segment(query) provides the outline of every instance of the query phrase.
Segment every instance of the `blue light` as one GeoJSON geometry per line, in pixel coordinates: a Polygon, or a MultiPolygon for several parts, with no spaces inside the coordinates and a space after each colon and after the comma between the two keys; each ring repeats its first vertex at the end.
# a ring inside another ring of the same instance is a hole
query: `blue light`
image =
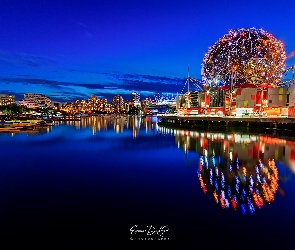
{"type": "Polygon", "coordinates": [[[261,175],[257,174],[257,180],[260,184],[261,183],[260,176],[261,175]]]}
{"type": "Polygon", "coordinates": [[[210,170],[210,183],[213,187],[213,175],[212,177],[213,173],[212,169],[210,169],[210,170]]]}
{"type": "Polygon", "coordinates": [[[233,197],[233,198],[235,202],[236,203],[237,203],[237,199],[235,194],[233,197]]]}
{"type": "Polygon", "coordinates": [[[250,213],[251,214],[255,212],[255,209],[252,202],[251,201],[249,197],[248,198],[248,206],[250,213]]]}
{"type": "Polygon", "coordinates": [[[221,190],[221,196],[224,200],[225,198],[225,194],[224,190],[221,190]]]}
{"type": "Polygon", "coordinates": [[[215,168],[216,164],[215,158],[216,157],[212,156],[212,163],[215,168]]]}
{"type": "Polygon", "coordinates": [[[246,197],[246,193],[245,189],[242,189],[242,192],[241,197],[242,201],[244,201],[246,197]]]}
{"type": "Polygon", "coordinates": [[[218,192],[219,189],[218,182],[219,181],[215,180],[215,187],[218,192]]]}
{"type": "Polygon", "coordinates": [[[208,170],[208,160],[206,156],[205,161],[205,166],[208,170]]]}
{"type": "Polygon", "coordinates": [[[254,183],[253,178],[251,174],[249,178],[250,182],[250,185],[252,188],[254,183]]]}
{"type": "Polygon", "coordinates": [[[228,209],[230,205],[228,199],[225,199],[225,207],[228,209]]]}
{"type": "Polygon", "coordinates": [[[240,181],[237,176],[235,176],[236,182],[235,187],[237,192],[239,193],[239,185],[240,181]]]}
{"type": "Polygon", "coordinates": [[[231,197],[231,188],[232,187],[228,186],[228,196],[231,197]]]}
{"type": "Polygon", "coordinates": [[[221,185],[223,190],[225,187],[225,183],[224,176],[223,172],[221,172],[221,185]]]}
{"type": "Polygon", "coordinates": [[[244,204],[241,204],[241,210],[242,214],[246,214],[246,209],[244,204]]]}

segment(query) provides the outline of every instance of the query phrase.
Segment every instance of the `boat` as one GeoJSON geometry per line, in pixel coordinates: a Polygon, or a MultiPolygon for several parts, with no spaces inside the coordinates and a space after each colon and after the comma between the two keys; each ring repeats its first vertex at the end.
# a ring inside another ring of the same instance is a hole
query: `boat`
{"type": "Polygon", "coordinates": [[[20,132],[21,130],[20,128],[7,126],[2,127],[1,125],[0,130],[0,132],[7,133],[11,133],[20,132]]]}
{"type": "Polygon", "coordinates": [[[54,120],[49,119],[45,119],[47,120],[44,120],[46,125],[51,126],[55,124],[54,120]]]}

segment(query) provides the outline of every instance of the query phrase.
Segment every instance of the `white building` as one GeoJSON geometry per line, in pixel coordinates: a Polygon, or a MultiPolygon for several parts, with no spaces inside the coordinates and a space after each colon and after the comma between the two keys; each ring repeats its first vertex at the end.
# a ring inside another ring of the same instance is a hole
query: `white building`
{"type": "Polygon", "coordinates": [[[26,106],[26,107],[34,109],[39,108],[47,108],[51,106],[51,102],[50,98],[46,97],[45,95],[32,93],[27,93],[25,94],[23,99],[19,101],[19,105],[22,106],[26,106]]]}

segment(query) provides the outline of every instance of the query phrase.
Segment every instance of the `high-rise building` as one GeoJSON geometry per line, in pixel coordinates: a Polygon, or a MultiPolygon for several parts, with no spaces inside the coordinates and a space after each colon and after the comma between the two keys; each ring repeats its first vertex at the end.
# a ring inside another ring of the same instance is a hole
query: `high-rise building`
{"type": "Polygon", "coordinates": [[[136,106],[140,105],[140,94],[136,92],[133,92],[132,95],[132,99],[131,99],[134,105],[136,106]]]}
{"type": "Polygon", "coordinates": [[[124,107],[124,100],[122,96],[120,95],[115,95],[112,100],[112,103],[115,114],[117,112],[121,112],[125,110],[124,107]]]}
{"type": "Polygon", "coordinates": [[[107,103],[107,99],[105,98],[100,99],[98,98],[95,95],[91,96],[88,100],[87,107],[88,111],[94,111],[105,112],[106,110],[107,103]]]}

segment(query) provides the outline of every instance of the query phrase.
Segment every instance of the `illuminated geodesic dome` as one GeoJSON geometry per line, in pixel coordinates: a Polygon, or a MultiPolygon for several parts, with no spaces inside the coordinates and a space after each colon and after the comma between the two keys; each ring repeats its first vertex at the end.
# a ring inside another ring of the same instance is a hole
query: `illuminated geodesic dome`
{"type": "Polygon", "coordinates": [[[250,167],[240,162],[237,157],[233,162],[229,162],[226,167],[225,164],[217,163],[217,159],[201,156],[198,175],[200,181],[201,187],[205,193],[210,193],[214,198],[215,202],[225,209],[231,208],[245,214],[254,212],[256,208],[261,208],[266,203],[270,203],[274,201],[276,192],[278,188],[278,172],[274,160],[270,160],[265,164],[261,161],[256,165],[250,167]]]}
{"type": "Polygon", "coordinates": [[[252,28],[246,29],[231,30],[211,46],[203,58],[202,69],[202,80],[205,85],[214,86],[223,86],[232,84],[237,85],[241,85],[245,83],[250,83],[257,85],[262,84],[274,87],[281,83],[285,69],[286,54],[283,43],[275,38],[273,35],[268,32],[261,29],[252,28]]]}

